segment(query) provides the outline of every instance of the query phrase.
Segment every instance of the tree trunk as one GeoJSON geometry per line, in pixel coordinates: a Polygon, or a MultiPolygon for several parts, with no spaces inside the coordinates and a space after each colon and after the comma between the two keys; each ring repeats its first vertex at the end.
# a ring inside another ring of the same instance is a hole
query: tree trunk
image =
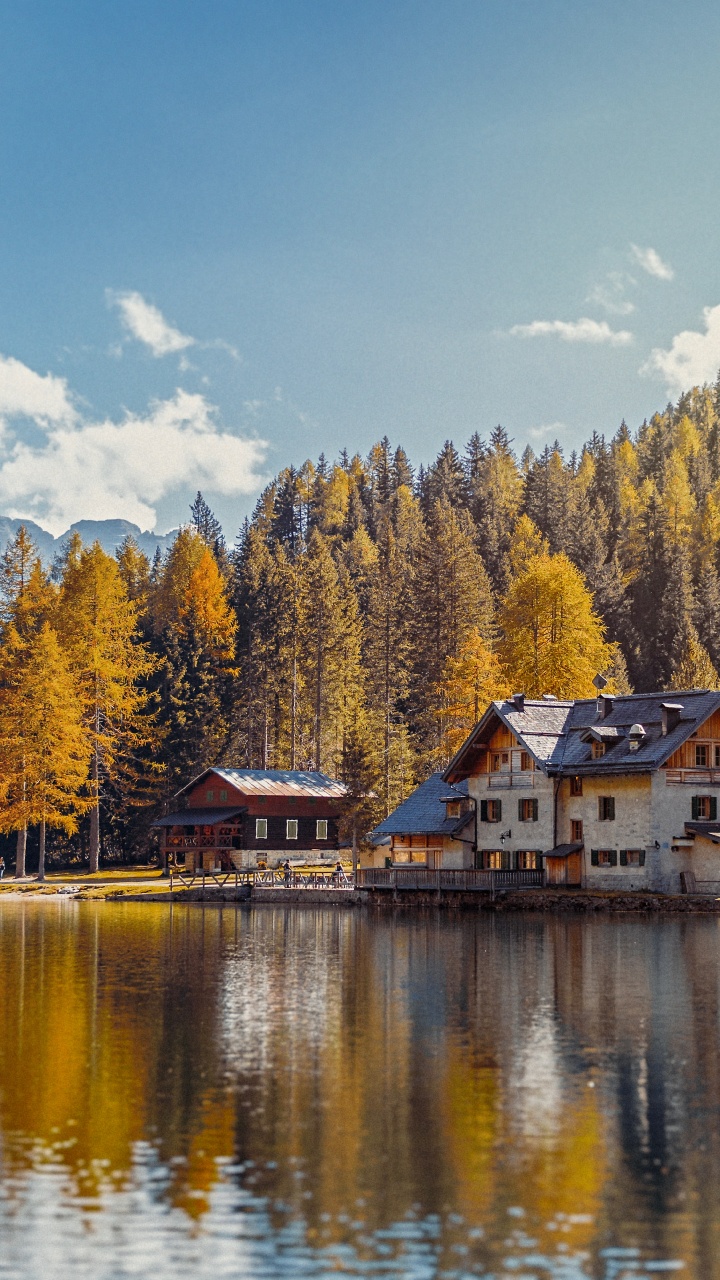
{"type": "Polygon", "coordinates": [[[24,878],[26,873],[25,867],[26,859],[27,827],[23,826],[17,833],[17,844],[16,861],[15,878],[24,878]]]}
{"type": "Polygon", "coordinates": [[[45,878],[45,855],[46,833],[46,824],[44,819],[40,822],[39,833],[39,852],[38,875],[38,880],[43,881],[45,878]]]}
{"type": "Polygon", "coordinates": [[[94,798],[94,805],[90,813],[89,870],[91,874],[97,872],[99,868],[100,838],[99,782],[97,753],[93,756],[92,775],[94,798]]]}
{"type": "Polygon", "coordinates": [[[357,886],[358,855],[357,834],[357,814],[353,812],[352,833],[352,864],[353,883],[356,888],[357,886]]]}

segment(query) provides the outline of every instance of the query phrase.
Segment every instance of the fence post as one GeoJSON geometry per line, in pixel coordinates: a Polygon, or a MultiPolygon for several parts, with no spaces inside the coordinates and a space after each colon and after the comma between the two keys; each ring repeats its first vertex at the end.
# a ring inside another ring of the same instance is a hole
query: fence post
{"type": "Polygon", "coordinates": [[[491,899],[492,902],[495,898],[495,874],[494,869],[491,868],[490,873],[491,899]]]}
{"type": "Polygon", "coordinates": [[[170,874],[170,891],[172,895],[173,889],[173,873],[171,869],[170,874]]]}

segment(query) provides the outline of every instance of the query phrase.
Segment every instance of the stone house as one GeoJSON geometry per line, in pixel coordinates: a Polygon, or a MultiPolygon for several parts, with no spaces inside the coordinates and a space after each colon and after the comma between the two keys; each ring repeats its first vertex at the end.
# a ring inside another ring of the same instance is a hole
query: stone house
{"type": "Polygon", "coordinates": [[[602,693],[595,699],[561,701],[548,697],[532,701],[519,694],[506,701],[492,703],[444,773],[444,780],[455,787],[464,781],[477,808],[477,843],[473,854],[468,848],[464,865],[500,869],[545,868],[547,883],[611,889],[647,889],[674,893],[694,880],[720,885],[720,823],[716,820],[720,790],[720,691],[691,690],[686,692],[613,696],[602,693]]]}
{"type": "Polygon", "coordinates": [[[362,868],[421,864],[429,869],[452,868],[460,869],[473,864],[475,841],[474,806],[469,798],[467,780],[462,780],[455,786],[449,785],[442,773],[435,773],[418,787],[412,794],[372,831],[361,853],[360,864],[362,868]]]}

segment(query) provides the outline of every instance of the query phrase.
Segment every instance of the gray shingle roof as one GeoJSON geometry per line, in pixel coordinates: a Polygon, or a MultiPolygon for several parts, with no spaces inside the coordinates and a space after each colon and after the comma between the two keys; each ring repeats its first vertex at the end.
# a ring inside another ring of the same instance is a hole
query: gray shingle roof
{"type": "Polygon", "coordinates": [[[182,796],[210,774],[214,773],[245,794],[260,794],[280,796],[301,796],[331,798],[343,798],[348,792],[344,784],[316,771],[262,770],[217,766],[207,769],[178,792],[176,796],[182,796]]]}
{"type": "Polygon", "coordinates": [[[370,833],[370,839],[380,841],[383,836],[411,834],[451,835],[466,824],[470,815],[466,813],[462,818],[447,819],[444,798],[456,794],[459,800],[469,794],[466,780],[452,786],[445,781],[442,773],[438,772],[424,782],[391,814],[370,833]]]}
{"type": "Polygon", "coordinates": [[[583,773],[601,774],[647,772],[659,768],[699,727],[720,705],[720,691],[691,690],[681,692],[621,695],[615,697],[606,717],[600,716],[595,698],[571,702],[526,700],[522,711],[511,701],[492,703],[446,771],[445,776],[454,780],[473,772],[478,748],[489,740],[500,721],[512,731],[546,773],[564,776],[583,773]],[[683,706],[678,721],[666,735],[662,734],[662,703],[683,706]],[[628,731],[637,722],[645,728],[645,735],[636,751],[631,752],[628,731]],[[594,737],[605,740],[606,754],[598,759],[592,758],[590,740],[594,737]]]}

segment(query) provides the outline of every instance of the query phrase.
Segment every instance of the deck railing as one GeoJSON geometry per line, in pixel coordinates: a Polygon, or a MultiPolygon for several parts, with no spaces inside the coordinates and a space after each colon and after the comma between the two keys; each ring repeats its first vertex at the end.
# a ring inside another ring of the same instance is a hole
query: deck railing
{"type": "Polygon", "coordinates": [[[353,877],[338,871],[323,873],[312,872],[303,874],[292,870],[288,873],[281,869],[257,870],[249,869],[234,871],[198,869],[191,871],[174,870],[170,875],[170,888],[179,885],[188,888],[225,887],[229,881],[237,888],[243,885],[249,885],[255,890],[279,888],[298,890],[351,890],[355,887],[353,877]]]}
{"type": "Polygon", "coordinates": [[[361,869],[358,873],[358,887],[366,889],[386,889],[402,891],[469,891],[493,893],[501,889],[544,888],[544,870],[461,870],[441,869],[435,870],[419,867],[412,868],[361,869]]]}

